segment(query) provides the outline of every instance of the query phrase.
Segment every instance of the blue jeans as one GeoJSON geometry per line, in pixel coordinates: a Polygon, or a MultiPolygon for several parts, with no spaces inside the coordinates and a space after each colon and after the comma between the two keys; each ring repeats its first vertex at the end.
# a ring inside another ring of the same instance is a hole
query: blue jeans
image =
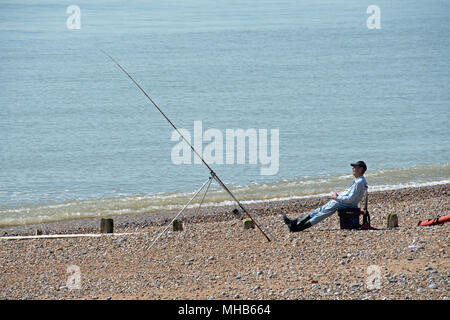
{"type": "MultiPolygon", "coordinates": [[[[314,225],[320,222],[328,217],[338,210],[341,209],[356,208],[356,206],[349,205],[343,204],[339,202],[334,200],[330,200],[330,201],[321,207],[316,209],[310,213],[309,214],[310,218],[309,221],[312,225],[314,225]]],[[[299,217],[296,221],[300,221],[303,217],[299,217]]]]}

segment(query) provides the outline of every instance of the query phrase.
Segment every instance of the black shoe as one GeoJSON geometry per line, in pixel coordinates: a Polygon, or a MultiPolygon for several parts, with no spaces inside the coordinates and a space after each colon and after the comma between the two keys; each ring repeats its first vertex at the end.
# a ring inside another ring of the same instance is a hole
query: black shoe
{"type": "Polygon", "coordinates": [[[306,214],[294,220],[291,220],[290,231],[293,232],[297,232],[302,231],[312,226],[310,222],[309,223],[310,218],[309,214],[306,214]]]}
{"type": "Polygon", "coordinates": [[[283,219],[285,223],[288,227],[291,232],[293,232],[293,222],[292,220],[288,218],[286,214],[283,214],[283,219]]]}

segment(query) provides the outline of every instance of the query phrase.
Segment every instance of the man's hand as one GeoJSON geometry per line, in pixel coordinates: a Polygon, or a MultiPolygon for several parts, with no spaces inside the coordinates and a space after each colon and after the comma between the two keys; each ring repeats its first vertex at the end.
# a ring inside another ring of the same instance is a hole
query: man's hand
{"type": "Polygon", "coordinates": [[[335,192],[334,192],[331,197],[331,198],[335,200],[338,196],[339,195],[335,192]]]}

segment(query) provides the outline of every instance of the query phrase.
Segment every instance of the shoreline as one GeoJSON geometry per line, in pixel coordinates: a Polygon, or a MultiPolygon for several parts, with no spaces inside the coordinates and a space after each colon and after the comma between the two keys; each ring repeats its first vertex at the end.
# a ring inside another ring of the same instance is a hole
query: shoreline
{"type": "MultiPolygon", "coordinates": [[[[33,225],[46,225],[63,221],[75,221],[81,219],[93,219],[106,216],[158,215],[158,212],[174,212],[181,209],[193,195],[192,191],[179,191],[177,192],[167,192],[143,194],[120,194],[101,197],[73,198],[62,198],[58,201],[51,201],[45,197],[41,200],[36,199],[32,202],[15,202],[7,197],[3,199],[4,204],[0,211],[0,229],[9,227],[33,225]]],[[[295,178],[291,180],[280,180],[232,187],[233,192],[244,206],[249,207],[259,203],[265,203],[269,205],[274,202],[299,200],[326,197],[330,195],[332,191],[345,192],[353,176],[349,174],[338,174],[313,177],[295,178]]],[[[420,188],[429,186],[444,185],[450,184],[449,173],[449,163],[424,166],[415,166],[408,168],[397,168],[381,170],[366,174],[371,183],[369,190],[370,194],[382,191],[393,191],[408,188],[420,188]],[[410,179],[404,179],[405,173],[410,179]],[[441,178],[436,181],[436,175],[441,178]],[[392,175],[393,179],[386,178],[392,175]],[[407,181],[402,184],[398,181],[407,181]]],[[[211,189],[202,208],[215,208],[235,205],[233,200],[220,187],[211,189]]],[[[198,203],[199,197],[193,203],[198,203]]]]}
{"type": "MultiPolygon", "coordinates": [[[[88,218],[77,218],[52,222],[47,222],[34,224],[0,227],[0,236],[15,236],[34,235],[37,229],[42,230],[44,235],[57,234],[84,233],[95,233],[99,231],[101,217],[90,217],[88,218]]],[[[329,200],[329,196],[309,196],[299,199],[279,200],[257,201],[243,205],[257,220],[259,216],[276,215],[280,215],[283,213],[299,215],[312,210],[324,204],[329,200]]],[[[177,210],[164,211],[141,214],[131,214],[104,216],[114,219],[114,232],[128,232],[131,230],[137,230],[151,226],[160,226],[167,225],[179,211],[177,210]]],[[[369,213],[373,212],[373,205],[388,196],[392,200],[403,200],[408,199],[413,196],[425,199],[431,195],[438,194],[444,190],[449,190],[450,184],[436,184],[436,185],[416,187],[408,187],[390,190],[381,190],[370,192],[368,206],[369,213]]],[[[218,206],[202,207],[200,211],[196,208],[187,208],[179,218],[186,223],[192,223],[234,220],[237,218],[232,212],[238,205],[216,205],[218,206]]],[[[430,214],[430,218],[435,217],[430,214]]],[[[364,201],[359,204],[363,205],[364,201]]]]}

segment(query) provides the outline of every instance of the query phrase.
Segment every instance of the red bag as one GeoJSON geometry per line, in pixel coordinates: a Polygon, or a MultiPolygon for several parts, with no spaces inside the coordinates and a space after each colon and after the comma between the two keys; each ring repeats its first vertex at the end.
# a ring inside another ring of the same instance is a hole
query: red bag
{"type": "Polygon", "coordinates": [[[434,225],[443,224],[450,221],[450,215],[446,215],[446,216],[436,218],[423,221],[419,221],[418,226],[430,226],[434,225]]]}

